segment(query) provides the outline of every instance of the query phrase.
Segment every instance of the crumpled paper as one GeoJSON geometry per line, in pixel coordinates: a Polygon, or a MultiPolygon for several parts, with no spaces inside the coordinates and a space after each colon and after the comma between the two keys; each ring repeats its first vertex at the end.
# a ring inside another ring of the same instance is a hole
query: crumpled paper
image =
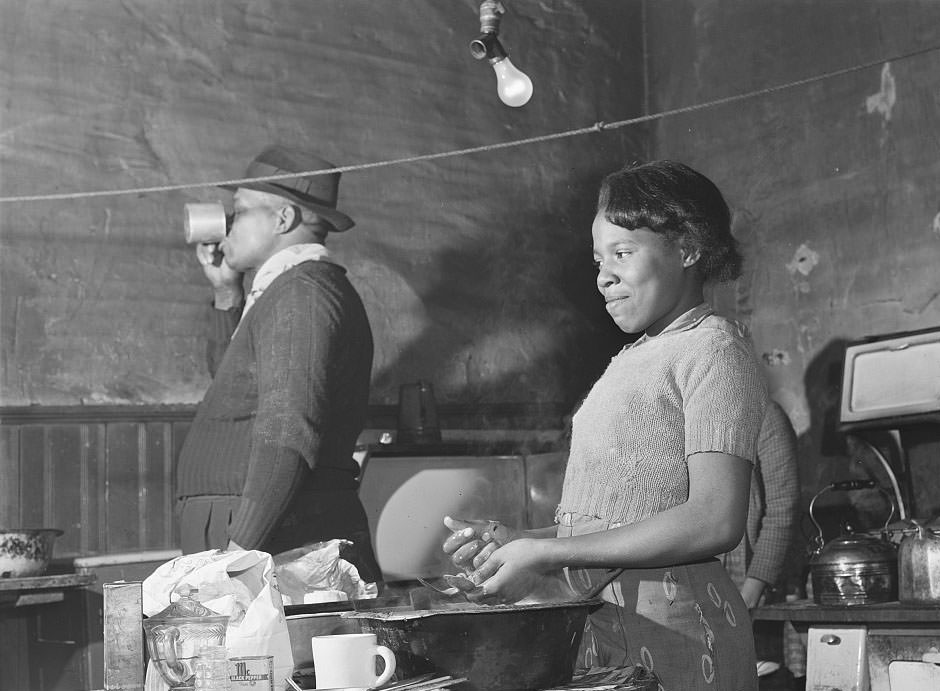
{"type": "MultiPolygon", "coordinates": [[[[238,626],[257,595],[244,580],[231,576],[227,568],[235,562],[237,568],[242,556],[232,559],[233,553],[216,549],[175,558],[161,567],[143,582],[144,596],[144,615],[153,616],[175,600],[179,594],[191,590],[198,591],[196,600],[218,614],[229,616],[229,626],[238,626]]],[[[265,553],[258,553],[259,560],[266,557],[265,553]]],[[[253,584],[256,591],[260,589],[257,584],[253,584]]],[[[244,569],[236,568],[236,573],[244,569]]]]}
{"type": "Polygon", "coordinates": [[[274,560],[277,581],[284,605],[331,601],[366,599],[376,598],[378,594],[377,584],[364,582],[360,576],[357,567],[341,557],[342,548],[353,543],[343,539],[334,539],[307,545],[275,555],[274,560]]]}

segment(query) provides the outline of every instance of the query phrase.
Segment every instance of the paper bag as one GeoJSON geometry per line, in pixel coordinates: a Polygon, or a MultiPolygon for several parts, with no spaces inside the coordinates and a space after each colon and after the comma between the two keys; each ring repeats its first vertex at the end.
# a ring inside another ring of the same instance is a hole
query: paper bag
{"type": "MultiPolygon", "coordinates": [[[[211,610],[230,617],[225,638],[228,657],[270,655],[274,657],[274,679],[284,679],[291,676],[293,671],[292,649],[281,597],[277,587],[273,560],[270,554],[258,550],[236,551],[211,550],[178,557],[158,567],[143,583],[143,612],[147,617],[157,614],[178,598],[178,592],[198,588],[197,600],[211,610]]],[[[146,688],[151,691],[168,687],[152,664],[148,666],[146,688]]]]}

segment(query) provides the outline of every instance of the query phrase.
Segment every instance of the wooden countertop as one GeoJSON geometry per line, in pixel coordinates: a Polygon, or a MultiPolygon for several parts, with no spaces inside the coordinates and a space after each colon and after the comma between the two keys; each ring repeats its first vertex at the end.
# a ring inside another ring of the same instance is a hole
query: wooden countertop
{"type": "Polygon", "coordinates": [[[52,603],[64,600],[64,590],[82,587],[95,583],[96,578],[95,574],[52,574],[39,576],[18,578],[0,578],[0,607],[11,606],[16,607],[52,603]]]}
{"type": "Polygon", "coordinates": [[[752,620],[831,623],[884,623],[899,624],[922,623],[940,623],[940,605],[918,605],[895,602],[846,606],[819,605],[808,599],[763,606],[754,609],[751,613],[752,620]]]}

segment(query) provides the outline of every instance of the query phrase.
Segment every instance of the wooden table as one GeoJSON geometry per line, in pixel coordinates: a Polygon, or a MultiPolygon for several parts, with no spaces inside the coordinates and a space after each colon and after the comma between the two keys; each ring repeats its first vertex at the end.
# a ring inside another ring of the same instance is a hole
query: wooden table
{"type": "Polygon", "coordinates": [[[889,691],[888,666],[894,659],[919,660],[932,648],[940,648],[940,606],[907,604],[895,602],[847,606],[819,605],[810,600],[799,600],[759,607],[752,611],[752,620],[791,622],[797,631],[807,631],[807,689],[834,689],[842,687],[881,691],[889,691]],[[844,685],[849,678],[853,683],[844,685]]]}
{"type": "Polygon", "coordinates": [[[64,600],[66,589],[84,587],[95,582],[96,578],[95,574],[55,574],[29,577],[0,579],[0,607],[18,607],[59,602],[64,600]]]}
{"type": "Polygon", "coordinates": [[[913,605],[895,602],[848,606],[819,605],[810,600],[798,600],[788,602],[762,606],[752,610],[752,620],[789,621],[795,623],[866,623],[904,625],[933,625],[940,624],[940,606],[920,605],[913,605]]]}

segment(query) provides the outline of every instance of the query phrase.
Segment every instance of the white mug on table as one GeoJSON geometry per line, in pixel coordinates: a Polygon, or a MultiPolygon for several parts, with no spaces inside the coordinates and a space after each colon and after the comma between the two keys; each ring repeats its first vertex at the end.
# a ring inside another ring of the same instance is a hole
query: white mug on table
{"type": "Polygon", "coordinates": [[[368,689],[380,686],[390,679],[396,668],[396,662],[393,652],[388,648],[377,644],[375,633],[356,633],[319,636],[312,637],[311,641],[317,689],[368,689]],[[384,669],[380,674],[376,674],[376,657],[381,657],[384,661],[384,669]]]}

